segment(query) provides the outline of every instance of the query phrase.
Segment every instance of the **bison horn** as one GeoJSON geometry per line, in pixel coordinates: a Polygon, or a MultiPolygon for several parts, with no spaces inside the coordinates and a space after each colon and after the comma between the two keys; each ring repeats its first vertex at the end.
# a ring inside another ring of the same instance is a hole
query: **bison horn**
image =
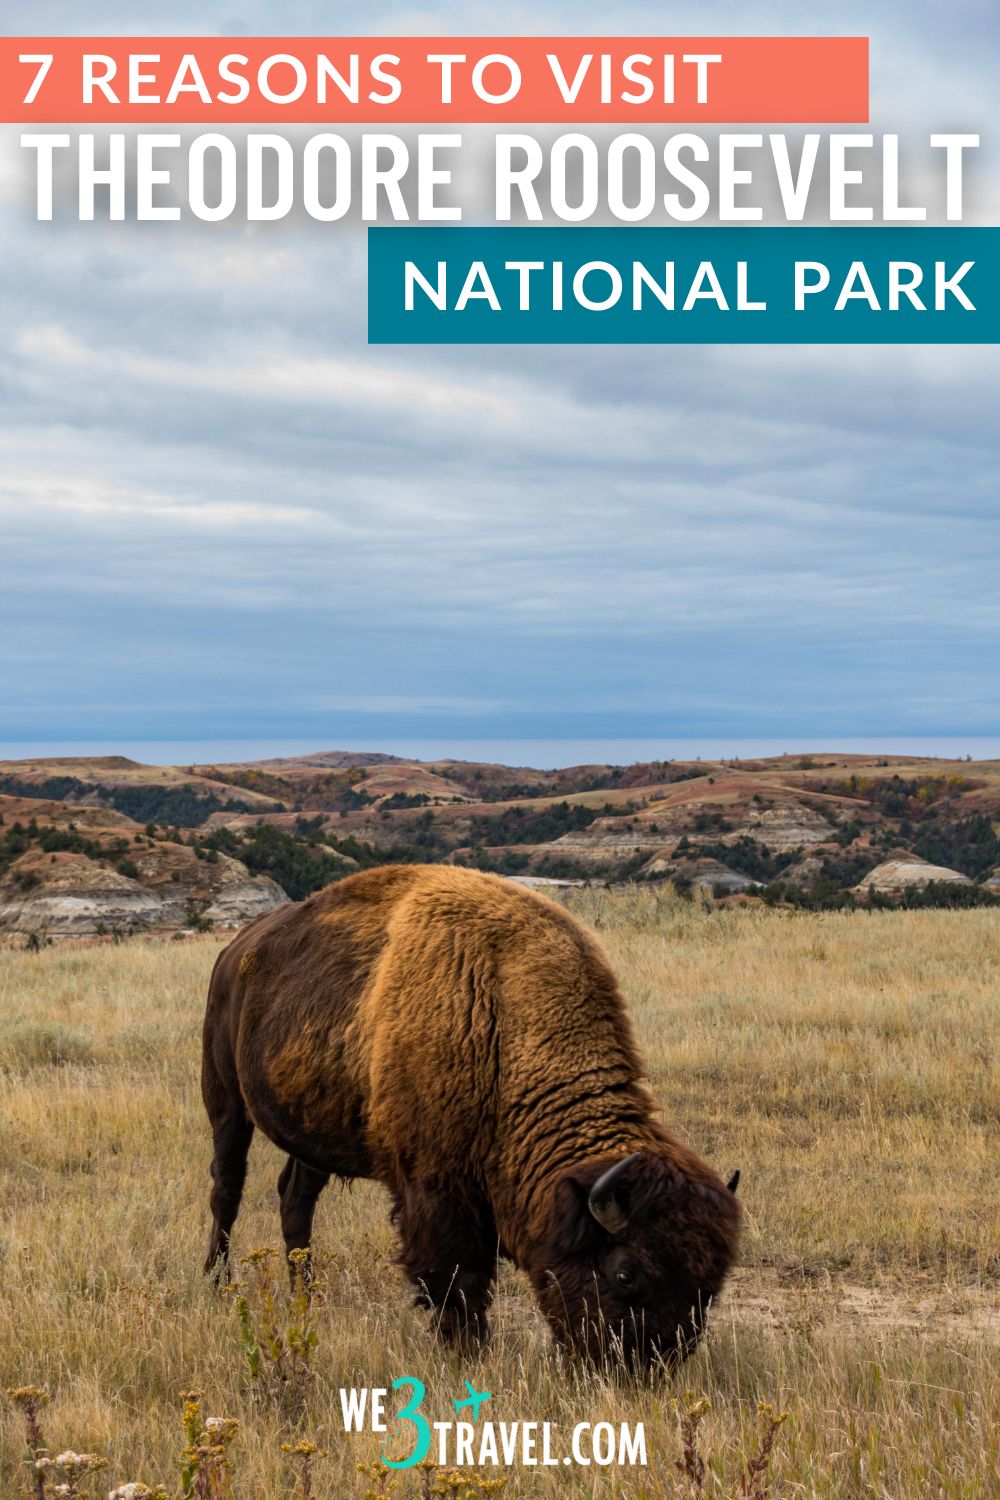
{"type": "Polygon", "coordinates": [[[627,1227],[628,1218],[617,1198],[617,1190],[623,1175],[632,1162],[642,1154],[636,1151],[606,1171],[594,1184],[589,1194],[588,1207],[595,1220],[610,1233],[619,1233],[627,1227]]]}
{"type": "Polygon", "coordinates": [[[729,1191],[735,1194],[741,1178],[741,1173],[738,1168],[727,1183],[727,1187],[729,1191]]]}

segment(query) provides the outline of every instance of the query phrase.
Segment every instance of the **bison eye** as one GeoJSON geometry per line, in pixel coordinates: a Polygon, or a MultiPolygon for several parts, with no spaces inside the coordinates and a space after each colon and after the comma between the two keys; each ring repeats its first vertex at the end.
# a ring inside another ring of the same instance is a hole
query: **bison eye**
{"type": "Polygon", "coordinates": [[[634,1276],[631,1270],[626,1267],[620,1267],[615,1274],[617,1283],[625,1288],[631,1288],[634,1284],[634,1276]]]}

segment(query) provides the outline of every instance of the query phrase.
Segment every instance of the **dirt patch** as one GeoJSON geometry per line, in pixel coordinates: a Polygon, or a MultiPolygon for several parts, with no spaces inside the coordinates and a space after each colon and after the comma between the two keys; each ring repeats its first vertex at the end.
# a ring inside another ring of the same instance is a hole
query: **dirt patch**
{"type": "Polygon", "coordinates": [[[1000,1288],[975,1284],[914,1282],[911,1286],[858,1284],[824,1272],[806,1275],[767,1269],[745,1268],[735,1271],[727,1287],[723,1316],[741,1324],[749,1322],[775,1330],[816,1330],[847,1326],[869,1333],[907,1332],[937,1337],[987,1338],[1000,1342],[1000,1288]]]}

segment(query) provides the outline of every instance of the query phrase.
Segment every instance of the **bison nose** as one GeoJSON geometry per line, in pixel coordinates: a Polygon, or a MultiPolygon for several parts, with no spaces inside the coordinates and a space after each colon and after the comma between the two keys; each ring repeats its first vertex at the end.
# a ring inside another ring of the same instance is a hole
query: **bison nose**
{"type": "Polygon", "coordinates": [[[695,1350],[700,1340],[702,1329],[695,1322],[686,1322],[678,1326],[675,1337],[674,1344],[675,1355],[679,1363],[688,1358],[695,1350]]]}
{"type": "Polygon", "coordinates": [[[684,1320],[668,1331],[650,1336],[643,1349],[644,1362],[651,1368],[664,1367],[669,1371],[675,1370],[693,1353],[699,1343],[701,1331],[695,1324],[684,1320]]]}

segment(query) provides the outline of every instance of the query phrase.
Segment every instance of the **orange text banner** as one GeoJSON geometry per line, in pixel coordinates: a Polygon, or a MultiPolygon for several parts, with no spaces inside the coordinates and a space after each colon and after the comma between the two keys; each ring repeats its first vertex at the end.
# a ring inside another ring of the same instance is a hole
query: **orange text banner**
{"type": "Polygon", "coordinates": [[[37,124],[286,122],[290,124],[403,123],[569,123],[574,122],[865,123],[870,111],[867,37],[389,38],[34,37],[0,39],[0,121],[37,124]]]}

